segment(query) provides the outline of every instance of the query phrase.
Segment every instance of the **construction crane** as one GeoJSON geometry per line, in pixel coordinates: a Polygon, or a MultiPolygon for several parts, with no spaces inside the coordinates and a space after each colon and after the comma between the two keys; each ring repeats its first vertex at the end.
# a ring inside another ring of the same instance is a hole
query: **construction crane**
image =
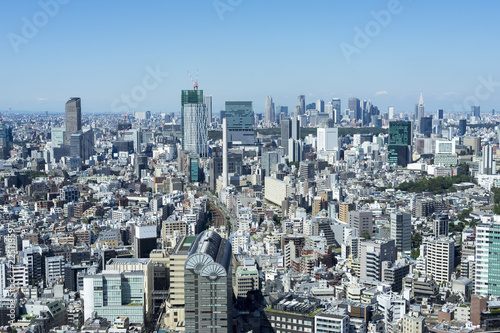
{"type": "Polygon", "coordinates": [[[129,129],[124,127],[126,127],[126,126],[128,114],[130,111],[130,110],[127,112],[125,112],[123,123],[123,127],[121,131],[119,132],[120,136],[123,136],[125,132],[126,129],[129,129]]]}
{"type": "Polygon", "coordinates": [[[198,70],[197,68],[196,77],[196,81],[193,79],[189,71],[187,71],[188,74],[193,84],[193,86],[194,90],[198,90],[198,70]]]}
{"type": "Polygon", "coordinates": [[[2,121],[4,116],[6,116],[11,109],[10,107],[9,109],[2,114],[0,114],[0,121],[2,121]]]}

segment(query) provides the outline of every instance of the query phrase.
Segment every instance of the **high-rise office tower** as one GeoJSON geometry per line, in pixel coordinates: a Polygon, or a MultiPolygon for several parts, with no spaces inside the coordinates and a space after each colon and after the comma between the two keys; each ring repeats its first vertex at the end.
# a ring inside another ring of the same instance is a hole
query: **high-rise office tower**
{"type": "Polygon", "coordinates": [[[319,101],[318,99],[315,106],[317,111],[323,113],[321,112],[325,112],[325,104],[323,100],[319,99],[319,101]]]}
{"type": "Polygon", "coordinates": [[[298,98],[297,106],[299,107],[298,112],[298,114],[294,114],[294,116],[302,115],[305,114],[305,106],[306,108],[305,101],[305,95],[299,95],[298,98]]]}
{"type": "Polygon", "coordinates": [[[493,159],[493,148],[491,145],[487,144],[483,146],[482,151],[482,159],[479,166],[479,173],[485,175],[491,175],[496,174],[496,163],[493,159]]]}
{"type": "Polygon", "coordinates": [[[342,119],[341,110],[341,100],[338,98],[333,98],[332,100],[332,104],[334,111],[335,116],[334,119],[335,124],[339,124],[340,123],[342,119]]]}
{"type": "Polygon", "coordinates": [[[212,95],[204,95],[203,98],[203,104],[207,105],[206,106],[208,123],[209,125],[212,121],[212,95]]]}
{"type": "Polygon", "coordinates": [[[228,141],[235,145],[239,144],[244,145],[254,145],[255,141],[255,135],[253,127],[254,115],[252,103],[251,101],[227,101],[225,104],[228,135],[228,141]]]}
{"type": "Polygon", "coordinates": [[[292,125],[292,127],[291,138],[295,140],[300,140],[301,138],[301,132],[300,121],[298,115],[296,118],[295,116],[291,119],[292,125]]]}
{"type": "Polygon", "coordinates": [[[407,213],[403,212],[396,212],[390,214],[390,238],[395,240],[396,244],[396,250],[401,253],[403,253],[407,251],[411,251],[411,235],[412,231],[411,220],[411,215],[407,213]]]}
{"type": "Polygon", "coordinates": [[[438,109],[437,112],[437,119],[438,119],[442,120],[444,117],[444,113],[443,109],[438,109]]]}
{"type": "Polygon", "coordinates": [[[275,113],[273,100],[271,96],[267,96],[265,106],[265,124],[270,127],[275,120],[275,113]]]}
{"type": "Polygon", "coordinates": [[[262,154],[262,159],[261,157],[262,163],[262,168],[265,172],[265,176],[270,176],[270,173],[272,165],[279,163],[279,156],[278,152],[274,151],[268,151],[263,153],[262,154]]]}
{"type": "Polygon", "coordinates": [[[190,250],[185,265],[185,329],[185,333],[206,332],[232,332],[232,271],[231,262],[232,252],[230,242],[214,231],[204,231],[197,238],[190,250]]]}
{"type": "Polygon", "coordinates": [[[388,118],[389,120],[393,120],[394,118],[394,106],[389,106],[388,109],[388,118]]]}
{"type": "Polygon", "coordinates": [[[467,120],[468,119],[460,119],[459,122],[459,129],[458,133],[460,136],[464,136],[466,134],[467,120]]]}
{"type": "Polygon", "coordinates": [[[94,133],[92,129],[86,131],[80,130],[72,134],[71,134],[69,143],[70,147],[70,156],[75,157],[80,157],[82,161],[89,159],[94,152],[94,133]]]}
{"type": "Polygon", "coordinates": [[[474,117],[479,118],[481,117],[480,112],[480,106],[471,106],[471,112],[474,117]]]}
{"type": "Polygon", "coordinates": [[[292,138],[291,137],[288,141],[288,150],[287,148],[288,154],[288,158],[290,162],[299,162],[302,160],[303,150],[303,145],[301,140],[296,140],[292,138]]]}
{"type": "Polygon", "coordinates": [[[13,130],[12,126],[7,126],[4,125],[0,126],[0,158],[2,159],[6,159],[10,158],[10,150],[12,149],[13,145],[13,137],[12,130],[13,130]]]}
{"type": "Polygon", "coordinates": [[[361,120],[362,118],[362,111],[360,105],[360,101],[358,98],[354,97],[350,97],[348,101],[348,107],[350,111],[354,112],[354,117],[356,121],[361,120]]]}
{"type": "Polygon", "coordinates": [[[292,134],[292,119],[284,119],[281,124],[281,146],[285,148],[284,149],[285,154],[288,154],[288,140],[291,138],[292,134]]]}
{"type": "Polygon", "coordinates": [[[417,114],[418,118],[416,119],[419,130],[420,132],[420,122],[421,120],[424,116],[424,105],[423,96],[422,92],[421,92],[418,105],[417,108],[417,114]]]}
{"type": "Polygon", "coordinates": [[[432,115],[427,117],[422,117],[420,120],[420,133],[425,135],[423,136],[428,138],[431,136],[432,132],[432,119],[433,121],[432,115]]]}
{"type": "Polygon", "coordinates": [[[498,264],[500,260],[500,216],[496,215],[491,218],[491,221],[484,221],[476,226],[476,243],[475,288],[475,293],[480,296],[500,295],[500,265],[498,264]]]}
{"type": "Polygon", "coordinates": [[[74,97],[69,99],[66,103],[65,108],[66,140],[65,139],[66,144],[70,145],[70,139],[72,134],[77,132],[81,130],[82,128],[81,102],[81,99],[77,97],[74,97]]]}
{"type": "Polygon", "coordinates": [[[141,178],[142,176],[142,170],[146,170],[148,167],[148,160],[147,155],[143,154],[137,154],[135,155],[134,166],[134,173],[136,178],[141,178]]]}
{"type": "Polygon", "coordinates": [[[389,121],[389,144],[388,148],[389,154],[389,164],[396,165],[406,167],[411,161],[412,133],[412,123],[408,121],[389,121]]]}
{"type": "Polygon", "coordinates": [[[203,102],[203,90],[199,90],[182,90],[181,99],[181,112],[182,120],[181,124],[183,149],[188,152],[194,153],[204,157],[208,155],[208,115],[206,106],[203,102]]]}

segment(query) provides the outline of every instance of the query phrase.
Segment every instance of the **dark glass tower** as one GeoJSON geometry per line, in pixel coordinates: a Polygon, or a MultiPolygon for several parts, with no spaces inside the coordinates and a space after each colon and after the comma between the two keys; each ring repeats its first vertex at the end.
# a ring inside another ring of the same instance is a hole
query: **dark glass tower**
{"type": "Polygon", "coordinates": [[[81,102],[81,99],[77,97],[74,97],[66,102],[65,109],[65,121],[66,125],[65,144],[70,144],[71,135],[81,130],[82,128],[81,102]]]}

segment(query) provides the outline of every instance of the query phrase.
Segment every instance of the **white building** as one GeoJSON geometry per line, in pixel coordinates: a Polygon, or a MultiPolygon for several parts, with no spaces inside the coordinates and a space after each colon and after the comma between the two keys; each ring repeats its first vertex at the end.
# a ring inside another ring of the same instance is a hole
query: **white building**
{"type": "Polygon", "coordinates": [[[332,151],[338,149],[338,128],[317,128],[317,138],[318,142],[317,145],[317,150],[320,151],[332,151]]]}

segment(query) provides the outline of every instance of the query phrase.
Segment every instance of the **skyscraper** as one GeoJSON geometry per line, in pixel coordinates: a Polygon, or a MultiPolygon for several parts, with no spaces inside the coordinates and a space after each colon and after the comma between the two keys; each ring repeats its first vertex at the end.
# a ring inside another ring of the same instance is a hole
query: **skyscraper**
{"type": "Polygon", "coordinates": [[[190,250],[185,265],[185,333],[204,332],[232,332],[232,273],[231,262],[232,252],[230,242],[213,231],[204,231],[197,238],[190,250]]]}
{"type": "Polygon", "coordinates": [[[271,96],[267,96],[265,106],[265,124],[270,127],[275,120],[274,104],[271,96]]]}
{"type": "Polygon", "coordinates": [[[291,138],[295,140],[300,140],[301,138],[301,130],[299,118],[298,116],[294,116],[291,120],[292,126],[291,138]]]}
{"type": "Polygon", "coordinates": [[[298,112],[298,114],[294,114],[294,116],[303,115],[305,112],[305,95],[299,95],[298,98],[298,102],[297,106],[299,107],[298,112]]]}
{"type": "Polygon", "coordinates": [[[444,118],[444,116],[443,109],[438,109],[437,112],[437,118],[440,119],[440,120],[444,118]]]}
{"type": "Polygon", "coordinates": [[[394,118],[394,106],[389,106],[388,109],[388,118],[389,120],[393,120],[394,118]]]}
{"type": "Polygon", "coordinates": [[[487,144],[483,146],[482,151],[482,159],[479,166],[479,173],[485,175],[491,175],[496,174],[496,163],[493,159],[493,148],[491,145],[487,144]]]}
{"type": "Polygon", "coordinates": [[[325,104],[323,100],[319,99],[319,101],[318,99],[315,105],[317,111],[323,113],[321,112],[325,112],[325,104]]]}
{"type": "Polygon", "coordinates": [[[292,134],[292,120],[290,119],[284,119],[281,124],[281,146],[284,147],[285,154],[288,154],[288,140],[291,138],[292,134]]]}
{"type": "Polygon", "coordinates": [[[411,220],[411,215],[407,213],[403,212],[396,212],[390,214],[390,238],[396,240],[396,248],[397,252],[403,253],[411,250],[411,235],[412,231],[411,220]]]}
{"type": "Polygon", "coordinates": [[[13,130],[12,126],[7,126],[4,125],[0,126],[0,158],[3,159],[8,159],[10,156],[10,150],[12,149],[13,145],[13,137],[12,130],[13,130]]]}
{"type": "Polygon", "coordinates": [[[226,101],[225,105],[226,113],[228,136],[228,141],[235,145],[235,144],[250,145],[254,145],[255,141],[255,135],[253,127],[254,121],[254,115],[252,103],[251,101],[226,101]]]}
{"type": "Polygon", "coordinates": [[[422,135],[423,133],[426,138],[430,137],[432,133],[432,119],[433,121],[432,115],[427,117],[422,117],[420,120],[420,132],[422,135]]]}
{"type": "Polygon", "coordinates": [[[74,97],[69,99],[66,103],[65,108],[65,117],[66,131],[65,135],[66,135],[65,143],[69,145],[70,143],[70,139],[72,134],[77,132],[81,130],[82,128],[81,102],[81,99],[77,97],[74,97]]]}
{"type": "Polygon", "coordinates": [[[389,144],[388,148],[389,156],[389,164],[396,165],[406,167],[411,161],[412,132],[412,123],[408,121],[390,121],[389,126],[389,144]]]}
{"type": "Polygon", "coordinates": [[[182,121],[181,125],[182,131],[183,150],[197,154],[203,157],[208,155],[208,117],[206,105],[203,102],[203,90],[199,90],[182,90],[181,99],[181,111],[182,121]]]}
{"type": "Polygon", "coordinates": [[[349,110],[354,112],[354,116],[356,121],[361,120],[362,118],[362,114],[360,106],[360,101],[358,98],[354,97],[350,97],[348,101],[348,106],[349,110]]]}
{"type": "Polygon", "coordinates": [[[479,118],[481,117],[480,112],[480,106],[471,106],[471,112],[474,117],[479,118]]]}
{"type": "Polygon", "coordinates": [[[339,124],[340,123],[342,119],[341,110],[341,100],[338,98],[333,98],[332,100],[332,104],[334,111],[335,116],[334,119],[335,124],[339,124]]]}
{"type": "Polygon", "coordinates": [[[206,106],[207,112],[208,125],[209,124],[212,122],[212,95],[204,95],[203,98],[203,104],[207,105],[206,106]]]}
{"type": "Polygon", "coordinates": [[[467,120],[468,119],[460,119],[459,122],[459,133],[457,133],[461,136],[464,136],[466,134],[467,120]]]}
{"type": "Polygon", "coordinates": [[[422,90],[421,92],[418,105],[417,110],[418,119],[416,119],[417,123],[417,126],[419,126],[419,132],[420,130],[420,122],[421,120],[424,116],[424,104],[422,90]]]}

